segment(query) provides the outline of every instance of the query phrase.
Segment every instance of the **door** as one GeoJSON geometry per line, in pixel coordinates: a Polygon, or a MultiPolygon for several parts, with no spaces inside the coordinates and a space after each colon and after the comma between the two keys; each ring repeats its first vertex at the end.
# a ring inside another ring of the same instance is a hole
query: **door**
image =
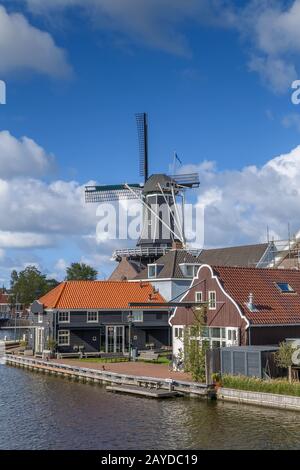
{"type": "Polygon", "coordinates": [[[42,353],[44,348],[44,328],[39,327],[41,328],[36,328],[36,339],[35,337],[36,342],[35,347],[36,353],[42,353]]]}
{"type": "Polygon", "coordinates": [[[124,353],[124,326],[106,326],[106,352],[109,353],[124,353]]]}

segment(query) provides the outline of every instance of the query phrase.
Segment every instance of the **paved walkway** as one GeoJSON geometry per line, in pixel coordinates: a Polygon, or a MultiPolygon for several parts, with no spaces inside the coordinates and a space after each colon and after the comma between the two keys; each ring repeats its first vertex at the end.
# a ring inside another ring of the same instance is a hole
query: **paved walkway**
{"type": "Polygon", "coordinates": [[[180,372],[176,372],[170,371],[168,365],[162,364],[155,364],[139,362],[131,362],[109,363],[102,363],[82,361],[75,359],[56,359],[50,362],[61,363],[71,365],[78,367],[90,368],[94,369],[103,370],[103,366],[107,371],[130,375],[142,376],[160,378],[168,378],[186,381],[193,381],[191,375],[186,373],[180,372]]]}

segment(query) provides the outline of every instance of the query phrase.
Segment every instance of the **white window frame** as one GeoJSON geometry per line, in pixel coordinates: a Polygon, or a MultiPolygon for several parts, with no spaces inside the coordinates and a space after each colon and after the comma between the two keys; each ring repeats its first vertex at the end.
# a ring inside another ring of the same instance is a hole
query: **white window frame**
{"type": "Polygon", "coordinates": [[[196,291],[195,294],[195,302],[201,302],[199,303],[203,302],[203,292],[201,291],[196,291]],[[200,300],[196,297],[200,294],[200,300]]]}
{"type": "Polygon", "coordinates": [[[98,323],[99,321],[99,312],[97,311],[87,311],[87,323],[98,323]],[[96,314],[96,319],[94,320],[89,320],[89,314],[96,314]]]}
{"type": "Polygon", "coordinates": [[[216,291],[208,291],[208,305],[209,303],[208,308],[210,310],[216,310],[217,306],[217,300],[216,291]],[[212,308],[211,303],[211,294],[214,294],[215,299],[214,301],[214,305],[212,308]]]}
{"type": "Polygon", "coordinates": [[[228,346],[233,345],[238,345],[239,343],[239,328],[237,327],[226,327],[226,338],[227,344],[228,346]],[[235,337],[234,339],[233,337],[233,333],[235,337]]]}
{"type": "Polygon", "coordinates": [[[148,277],[149,279],[153,279],[157,277],[157,265],[155,264],[148,264],[148,277]],[[149,272],[149,268],[153,268],[154,266],[154,275],[152,276],[150,276],[149,272]]]}
{"type": "Polygon", "coordinates": [[[70,330],[58,330],[58,346],[70,346],[70,330]],[[67,342],[62,343],[61,341],[60,343],[60,336],[67,336],[68,338],[67,342]]]}
{"type": "Polygon", "coordinates": [[[174,327],[174,335],[175,339],[177,339],[182,340],[183,338],[183,327],[174,327]]]}
{"type": "Polygon", "coordinates": [[[38,323],[43,323],[43,313],[38,313],[38,323]]]}
{"type": "Polygon", "coordinates": [[[144,313],[143,310],[133,310],[132,313],[132,318],[133,316],[132,320],[133,323],[142,323],[144,321],[143,316],[144,313]],[[140,316],[140,318],[138,319],[135,318],[134,315],[138,313],[140,316]]]}
{"type": "Polygon", "coordinates": [[[59,311],[58,314],[58,323],[61,324],[69,324],[70,322],[70,311],[59,311]],[[61,314],[66,315],[68,315],[68,320],[60,320],[60,316],[61,314]]]}

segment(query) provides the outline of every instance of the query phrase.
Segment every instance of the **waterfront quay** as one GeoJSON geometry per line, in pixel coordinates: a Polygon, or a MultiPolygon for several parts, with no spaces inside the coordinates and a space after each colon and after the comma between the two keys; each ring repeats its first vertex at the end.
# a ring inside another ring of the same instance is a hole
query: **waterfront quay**
{"type": "Polygon", "coordinates": [[[47,361],[8,354],[5,359],[6,364],[41,373],[75,380],[86,383],[105,384],[108,391],[152,398],[173,398],[182,396],[205,398],[211,400],[227,401],[264,407],[300,411],[300,397],[269,393],[258,392],[217,387],[212,384],[203,384],[191,381],[189,374],[186,374],[170,371],[165,365],[129,362],[104,364],[100,363],[85,363],[83,367],[81,361],[68,359],[47,361]]]}
{"type": "MultiPolygon", "coordinates": [[[[197,396],[212,399],[216,397],[215,386],[188,381],[184,381],[174,377],[174,372],[170,373],[171,377],[166,377],[166,372],[162,374],[162,369],[158,369],[160,377],[142,375],[142,370],[145,375],[147,368],[144,363],[142,368],[138,368],[139,373],[136,375],[126,373],[114,372],[110,370],[106,370],[106,366],[99,367],[95,367],[95,364],[90,364],[86,367],[79,366],[66,361],[46,361],[14,355],[6,355],[6,363],[11,366],[19,367],[33,371],[64,377],[80,381],[92,383],[102,383],[108,385],[112,385],[131,386],[138,387],[138,396],[144,390],[144,395],[149,396],[149,389],[162,390],[167,390],[170,392],[177,392],[177,396],[197,396]]],[[[154,394],[152,398],[159,398],[163,396],[154,394]]],[[[176,396],[170,393],[170,397],[176,396]]]]}

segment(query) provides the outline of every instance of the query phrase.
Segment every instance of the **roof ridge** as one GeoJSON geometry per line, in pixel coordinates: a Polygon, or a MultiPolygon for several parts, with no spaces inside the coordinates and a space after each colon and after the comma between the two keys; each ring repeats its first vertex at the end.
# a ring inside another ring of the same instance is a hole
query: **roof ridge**
{"type": "Polygon", "coordinates": [[[268,245],[272,242],[264,242],[260,243],[251,244],[243,245],[234,245],[219,247],[203,248],[202,251],[217,250],[232,249],[237,248],[235,249],[241,248],[256,247],[261,246],[268,245]]]}
{"type": "Polygon", "coordinates": [[[173,275],[170,277],[174,278],[175,274],[175,270],[176,266],[178,253],[177,250],[175,250],[172,252],[173,256],[173,261],[171,274],[173,275]]]}
{"type": "Polygon", "coordinates": [[[295,269],[291,269],[285,268],[286,269],[278,268],[260,268],[248,266],[231,266],[215,265],[211,265],[212,268],[215,269],[237,270],[244,270],[260,272],[277,272],[292,273],[296,273],[300,274],[300,271],[295,269]]]}
{"type": "Polygon", "coordinates": [[[64,281],[61,283],[62,287],[59,293],[57,298],[54,303],[54,307],[55,309],[57,305],[62,295],[62,294],[64,291],[68,281],[64,281]]]}

